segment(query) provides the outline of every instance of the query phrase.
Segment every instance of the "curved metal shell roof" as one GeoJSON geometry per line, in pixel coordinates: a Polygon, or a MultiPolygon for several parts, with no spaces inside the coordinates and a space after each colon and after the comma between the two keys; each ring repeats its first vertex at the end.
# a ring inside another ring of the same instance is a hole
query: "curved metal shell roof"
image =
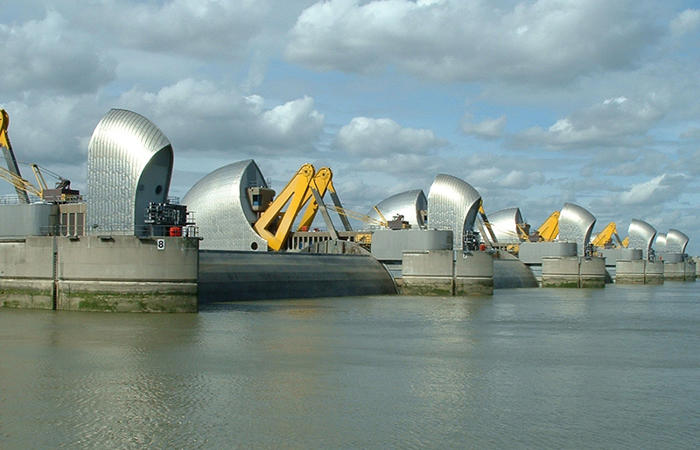
{"type": "Polygon", "coordinates": [[[181,200],[192,214],[202,240],[199,249],[216,250],[254,250],[263,251],[267,250],[267,242],[258,235],[251,226],[257,219],[256,213],[252,211],[247,194],[247,187],[268,187],[258,166],[253,160],[249,159],[224,166],[210,173],[198,181],[181,200]]]}
{"type": "Polygon", "coordinates": [[[519,208],[515,207],[501,210],[488,214],[488,218],[489,222],[499,244],[500,243],[516,243],[520,242],[520,234],[517,226],[524,222],[519,208]]]}
{"type": "Polygon", "coordinates": [[[463,237],[466,231],[472,230],[474,225],[481,202],[481,197],[477,190],[466,182],[454,176],[443,174],[438,174],[431,185],[428,197],[428,226],[432,229],[453,230],[454,249],[463,249],[463,237]]]}
{"type": "Polygon", "coordinates": [[[578,205],[570,203],[565,203],[560,213],[559,222],[559,230],[558,241],[572,241],[577,243],[578,251],[579,256],[583,255],[586,247],[590,241],[591,233],[596,221],[595,217],[588,211],[584,208],[578,205]]]}
{"type": "Polygon", "coordinates": [[[654,245],[654,248],[657,253],[666,251],[666,234],[664,233],[657,233],[654,245]]]}
{"type": "Polygon", "coordinates": [[[655,228],[646,222],[638,219],[632,219],[628,229],[629,241],[628,248],[633,248],[642,249],[643,256],[646,260],[657,232],[655,228]]]}
{"type": "Polygon", "coordinates": [[[689,241],[689,237],[682,232],[676,229],[670,229],[666,235],[666,252],[682,253],[681,254],[685,253],[686,248],[689,241]]]}
{"type": "MultiPolygon", "coordinates": [[[[386,220],[392,220],[394,216],[401,215],[413,228],[425,226],[421,212],[427,210],[428,203],[425,195],[421,189],[402,192],[391,196],[378,203],[376,207],[382,214],[386,220]]],[[[373,207],[366,215],[376,220],[381,220],[380,216],[373,207]]]]}
{"type": "Polygon", "coordinates": [[[149,202],[165,202],[167,198],[173,165],[173,150],[167,137],[148,119],[132,111],[117,109],[111,109],[96,126],[88,146],[88,175],[87,186],[88,194],[86,220],[89,232],[94,234],[109,233],[142,233],[145,227],[144,216],[149,202]]]}

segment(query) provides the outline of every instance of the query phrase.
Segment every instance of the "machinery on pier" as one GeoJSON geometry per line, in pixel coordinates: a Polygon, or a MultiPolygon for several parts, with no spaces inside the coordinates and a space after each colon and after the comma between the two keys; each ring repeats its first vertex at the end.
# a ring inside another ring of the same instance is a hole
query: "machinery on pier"
{"type": "Polygon", "coordinates": [[[14,186],[20,203],[25,204],[29,204],[29,195],[35,196],[48,203],[63,203],[80,201],[79,191],[70,189],[70,181],[51,171],[45,168],[41,168],[36,164],[32,163],[30,165],[37,181],[38,187],[34,186],[31,182],[22,177],[19,168],[8,134],[9,120],[9,115],[4,109],[0,111],[0,146],[3,151],[8,169],[0,167],[0,177],[14,186]],[[42,173],[42,169],[46,172],[56,177],[58,181],[55,188],[49,188],[42,173]]]}
{"type": "Polygon", "coordinates": [[[338,240],[338,236],[323,199],[326,192],[330,193],[335,210],[340,211],[339,216],[346,231],[353,231],[347,218],[347,214],[341,203],[332,181],[333,174],[330,168],[324,167],[316,172],[313,164],[303,164],[285,187],[260,213],[259,217],[253,225],[254,230],[267,242],[269,249],[277,251],[285,249],[288,239],[297,216],[304,210],[297,231],[307,231],[319,210],[320,210],[328,229],[331,239],[338,240]]]}
{"type": "Polygon", "coordinates": [[[559,233],[559,223],[560,211],[554,211],[530,237],[529,241],[538,242],[538,241],[551,242],[555,240],[559,233]]]}
{"type": "Polygon", "coordinates": [[[601,232],[599,232],[591,242],[594,247],[601,248],[605,248],[622,247],[627,248],[629,243],[629,237],[621,239],[617,231],[616,222],[609,222],[601,232]],[[613,240],[615,237],[615,243],[613,240]]]}

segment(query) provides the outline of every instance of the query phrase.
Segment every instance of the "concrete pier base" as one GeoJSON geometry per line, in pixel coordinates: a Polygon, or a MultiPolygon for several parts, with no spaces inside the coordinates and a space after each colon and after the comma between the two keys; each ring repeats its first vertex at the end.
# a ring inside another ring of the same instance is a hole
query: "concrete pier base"
{"type": "Polygon", "coordinates": [[[196,312],[198,308],[197,286],[198,256],[198,239],[174,237],[152,238],[138,238],[134,236],[115,235],[111,236],[82,236],[78,238],[51,236],[29,236],[22,239],[0,241],[0,305],[6,307],[86,311],[155,312],[196,312]]]}
{"type": "Polygon", "coordinates": [[[450,250],[432,250],[420,252],[404,252],[402,260],[402,277],[397,283],[401,294],[408,295],[439,296],[466,296],[493,295],[493,276],[494,272],[493,255],[483,252],[454,252],[450,250]]]}
{"type": "Polygon", "coordinates": [[[580,259],[580,266],[579,270],[580,282],[579,287],[584,288],[604,288],[606,283],[606,277],[609,277],[605,268],[605,258],[599,257],[585,257],[580,259]]]}
{"type": "Polygon", "coordinates": [[[402,276],[398,284],[401,294],[408,295],[431,296],[452,296],[454,292],[454,263],[452,250],[433,250],[421,252],[404,252],[402,260],[402,276]]]}
{"type": "Polygon", "coordinates": [[[686,281],[687,267],[686,261],[680,261],[678,262],[664,262],[664,277],[665,281],[686,281]]]}
{"type": "Polygon", "coordinates": [[[673,262],[664,261],[664,279],[667,281],[695,281],[697,268],[694,261],[682,260],[683,261],[673,262]]]}
{"type": "Polygon", "coordinates": [[[685,281],[695,281],[697,276],[697,266],[696,262],[692,259],[689,259],[684,262],[686,262],[685,273],[685,281]]]}
{"type": "Polygon", "coordinates": [[[475,252],[464,253],[458,252],[455,260],[454,291],[454,296],[492,295],[494,287],[494,264],[492,255],[484,252],[475,252]]]}
{"type": "Polygon", "coordinates": [[[542,287],[558,287],[579,288],[579,257],[544,257],[542,260],[542,287]]]}
{"type": "Polygon", "coordinates": [[[664,263],[661,261],[646,261],[645,270],[645,284],[663,284],[665,279],[664,276],[664,263]]]}
{"type": "Polygon", "coordinates": [[[616,283],[623,284],[663,284],[664,280],[663,263],[659,261],[634,260],[636,261],[618,261],[618,268],[623,270],[623,273],[617,272],[616,283]]]}
{"type": "Polygon", "coordinates": [[[600,257],[544,257],[542,260],[542,287],[592,288],[601,288],[605,287],[606,270],[605,269],[605,259],[600,257]]]}
{"type": "Polygon", "coordinates": [[[629,260],[622,260],[618,259],[616,265],[616,276],[615,283],[620,284],[663,284],[664,280],[664,271],[663,262],[659,261],[649,261],[641,259],[629,260]]]}
{"type": "Polygon", "coordinates": [[[46,309],[50,310],[54,308],[53,293],[54,280],[46,279],[24,279],[0,278],[0,307],[15,308],[46,309]]]}
{"type": "Polygon", "coordinates": [[[626,260],[618,259],[616,262],[616,275],[615,282],[618,284],[645,284],[645,275],[646,261],[641,259],[633,260],[626,260]]]}

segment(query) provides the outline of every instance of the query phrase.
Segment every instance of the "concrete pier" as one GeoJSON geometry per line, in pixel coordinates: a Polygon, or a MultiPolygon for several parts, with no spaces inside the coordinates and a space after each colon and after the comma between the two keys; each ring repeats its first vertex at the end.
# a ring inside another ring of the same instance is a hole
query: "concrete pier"
{"type": "Polygon", "coordinates": [[[692,259],[688,259],[686,260],[685,275],[685,281],[695,281],[697,276],[697,266],[696,262],[692,259]]]}
{"type": "Polygon", "coordinates": [[[579,258],[575,256],[573,257],[542,257],[542,287],[562,287],[579,288],[579,258]]]}
{"type": "Polygon", "coordinates": [[[482,252],[475,251],[471,252],[457,252],[454,269],[454,296],[492,295],[494,287],[494,263],[492,254],[482,252]]]}
{"type": "Polygon", "coordinates": [[[407,295],[442,296],[451,296],[454,292],[454,263],[452,250],[432,250],[421,252],[404,252],[402,262],[402,276],[399,285],[401,293],[407,295]]]}
{"type": "Polygon", "coordinates": [[[444,296],[460,296],[493,295],[494,256],[485,252],[467,252],[447,250],[432,250],[421,252],[404,252],[402,263],[402,277],[397,283],[402,294],[409,295],[444,296]]]}
{"type": "Polygon", "coordinates": [[[660,261],[649,261],[641,259],[627,260],[618,259],[616,263],[616,274],[615,283],[620,284],[663,284],[664,280],[664,264],[660,261]]]}
{"type": "Polygon", "coordinates": [[[51,236],[28,236],[24,239],[0,241],[0,306],[9,307],[85,311],[142,312],[197,312],[198,239],[171,237],[141,239],[134,236],[110,236],[85,236],[74,238],[51,236]]]}
{"type": "Polygon", "coordinates": [[[605,264],[605,259],[600,257],[542,257],[542,287],[549,287],[590,288],[601,288],[605,287],[605,279],[606,275],[605,264]]]}
{"type": "Polygon", "coordinates": [[[605,267],[605,258],[593,256],[595,257],[584,257],[580,259],[579,278],[580,276],[579,287],[584,288],[601,288],[605,287],[607,273],[605,267]]]}
{"type": "Polygon", "coordinates": [[[615,282],[618,284],[645,284],[646,282],[645,275],[646,261],[642,259],[628,260],[618,259],[616,262],[616,275],[615,282]]]}
{"type": "Polygon", "coordinates": [[[645,268],[645,284],[663,284],[665,279],[664,278],[664,263],[661,261],[646,261],[645,268]]]}
{"type": "Polygon", "coordinates": [[[695,261],[685,255],[677,253],[667,253],[663,253],[664,279],[670,281],[695,281],[696,277],[697,267],[695,261]]]}

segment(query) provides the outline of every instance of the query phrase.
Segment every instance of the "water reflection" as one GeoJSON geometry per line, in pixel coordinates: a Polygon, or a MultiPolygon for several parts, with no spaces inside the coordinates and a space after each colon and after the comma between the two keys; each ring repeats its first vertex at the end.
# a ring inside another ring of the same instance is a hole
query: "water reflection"
{"type": "Polygon", "coordinates": [[[534,289],[497,291],[493,298],[369,297],[213,304],[196,315],[96,314],[0,310],[0,448],[47,447],[184,447],[188,448],[269,447],[664,447],[692,447],[700,390],[697,381],[700,312],[693,287],[681,284],[648,289],[609,287],[595,291],[534,289]]]}

